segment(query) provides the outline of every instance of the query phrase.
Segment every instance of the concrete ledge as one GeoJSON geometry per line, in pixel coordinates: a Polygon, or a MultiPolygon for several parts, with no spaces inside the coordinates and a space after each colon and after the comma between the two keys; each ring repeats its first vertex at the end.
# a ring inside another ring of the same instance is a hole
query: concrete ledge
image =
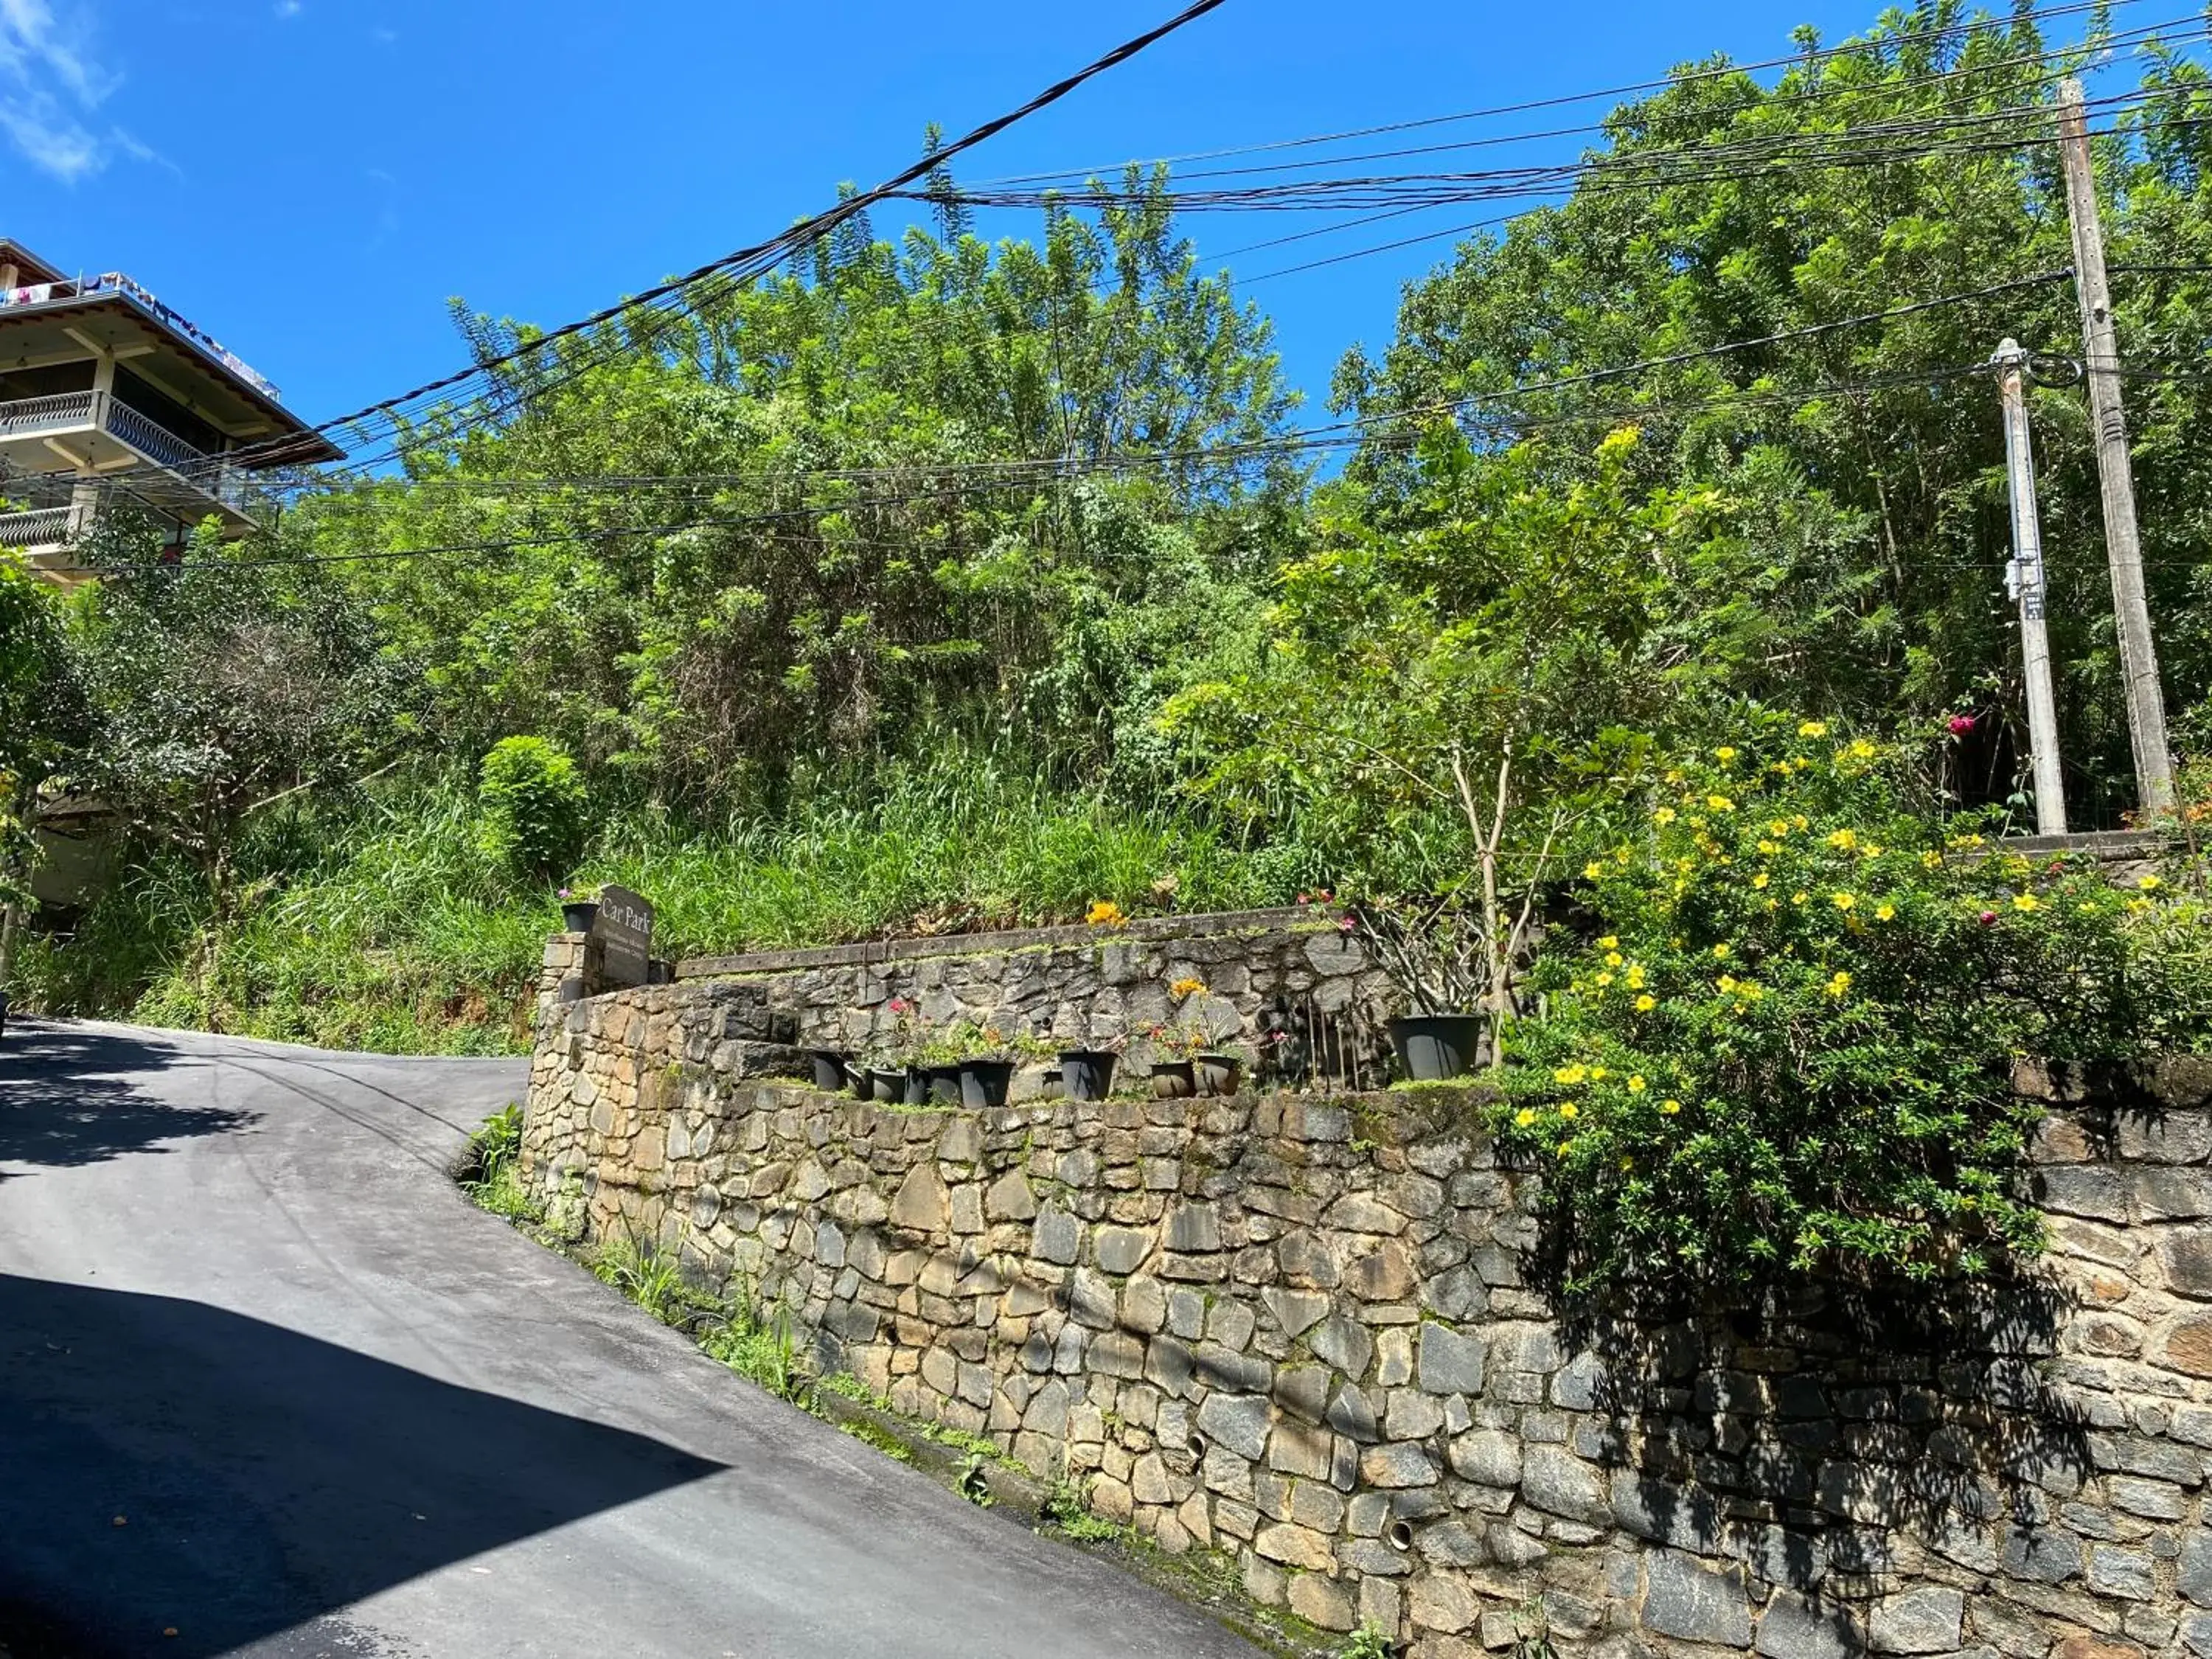
{"type": "Polygon", "coordinates": [[[675,972],[678,981],[1007,952],[1026,949],[1113,943],[1127,939],[1149,940],[1210,937],[1292,928],[1303,923],[1319,929],[1335,926],[1329,912],[1318,906],[1293,906],[1237,912],[1141,917],[1114,928],[1082,924],[891,939],[816,948],[691,958],[678,962],[675,972]]]}
{"type": "Polygon", "coordinates": [[[2102,860],[2121,860],[2152,858],[2176,843],[2175,839],[2159,830],[2128,830],[2069,833],[2066,835],[2005,837],[1993,844],[2000,852],[2033,854],[2088,854],[2102,860]]]}

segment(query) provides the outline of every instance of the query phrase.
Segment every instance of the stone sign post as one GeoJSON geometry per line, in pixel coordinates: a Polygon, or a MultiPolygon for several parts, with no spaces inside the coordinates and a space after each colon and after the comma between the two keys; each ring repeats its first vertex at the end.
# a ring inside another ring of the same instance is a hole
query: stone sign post
{"type": "Polygon", "coordinates": [[[649,982],[653,906],[641,896],[623,888],[610,885],[603,888],[592,932],[601,948],[601,980],[608,988],[642,986],[649,982]]]}

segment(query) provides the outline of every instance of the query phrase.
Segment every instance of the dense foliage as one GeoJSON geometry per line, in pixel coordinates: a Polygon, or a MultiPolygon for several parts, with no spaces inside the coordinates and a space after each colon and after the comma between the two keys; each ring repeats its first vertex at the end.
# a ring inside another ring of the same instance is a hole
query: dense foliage
{"type": "Polygon", "coordinates": [[[1575,1288],[1630,1281],[1747,1282],[1780,1268],[1972,1274],[2039,1241],[2039,1218],[2013,1174],[2034,1109],[2014,1097],[2012,1068],[2020,1058],[2125,1060],[2186,1030],[2204,1031],[2212,1000],[2201,949],[2177,957],[2166,934],[2204,926],[2201,898],[2172,902],[2156,874],[2121,893],[2094,866],[2004,854],[1976,830],[1911,809],[1925,792],[1910,750],[1837,737],[1826,724],[1765,716],[1650,781],[1644,825],[1582,871],[1587,942],[1547,951],[1537,972],[1542,1012],[1510,1027],[1507,1097],[1496,1115],[1505,1141],[1541,1161],[1575,1288]]]}
{"type": "MultiPolygon", "coordinates": [[[[498,374],[490,406],[445,411],[408,434],[401,467],[303,498],[262,539],[161,565],[119,519],[88,557],[117,574],[60,608],[0,584],[0,697],[56,688],[0,755],[17,786],[113,809],[112,876],[81,909],[50,912],[15,976],[45,1004],[404,1048],[514,1042],[558,879],[617,880],[656,896],[672,950],[713,951],[1156,909],[1280,902],[1322,885],[1367,900],[1456,895],[1485,922],[1493,1001],[1515,1006],[1516,924],[1527,890],[1620,841],[1652,751],[1722,745],[1746,707],[1786,706],[1882,733],[1971,711],[1971,735],[1926,750],[1928,820],[2013,798],[2022,764],[1995,393],[1978,367],[2006,333],[2045,355],[2036,405],[2069,777],[2082,822],[2114,823],[2130,804],[2082,396],[2051,356],[2079,348],[2049,148],[1972,142],[2045,120],[2058,63],[2022,15],[1962,30],[1957,0],[1934,0],[1764,85],[1717,62],[1615,112],[1572,198],[1468,243],[1406,296],[1395,339],[1346,359],[1335,395],[1369,440],[1344,475],[1322,482],[1301,459],[1267,319],[1180,239],[1164,176],[1055,204],[1033,238],[986,241],[957,208],[893,240],[854,219],[798,267],[672,314],[647,309],[498,374]],[[535,763],[479,780],[487,751],[535,763]]],[[[2179,730],[2201,738],[2212,654],[2198,379],[2166,370],[2211,343],[2212,216],[2203,176],[2204,77],[2177,56],[2151,55],[2144,109],[2101,144],[2160,639],[2179,730]]],[[[463,333],[487,362],[530,332],[459,309],[463,333]]]]}

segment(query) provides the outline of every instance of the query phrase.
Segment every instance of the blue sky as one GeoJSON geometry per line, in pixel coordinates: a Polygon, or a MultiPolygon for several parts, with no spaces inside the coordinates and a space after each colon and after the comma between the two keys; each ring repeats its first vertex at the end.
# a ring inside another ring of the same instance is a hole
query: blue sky
{"type": "MultiPolygon", "coordinates": [[[[311,421],[331,416],[457,366],[465,356],[444,315],[449,294],[492,313],[556,323],[775,230],[831,199],[840,179],[872,184],[915,156],[927,121],[962,132],[1171,13],[1176,0],[1107,0],[1079,8],[972,0],[921,9],[877,0],[633,5],[526,0],[0,0],[0,229],[68,269],[127,270],[283,386],[288,403],[311,421]]],[[[1787,52],[1790,26],[1810,21],[1831,40],[1866,27],[1876,7],[1818,0],[1570,0],[1563,5],[1469,6],[1437,0],[1231,0],[1230,4],[977,152],[959,170],[967,179],[1210,149],[1635,82],[1717,48],[1747,60],[1787,52]]],[[[1401,284],[1449,252],[1446,240],[1252,285],[1276,320],[1288,375],[1319,405],[1337,356],[1355,339],[1387,340],[1401,284]]],[[[1242,276],[1455,222],[1449,213],[1231,260],[1242,276]]],[[[1304,224],[1230,215],[1190,222],[1209,265],[1224,252],[1304,224]]],[[[1566,141],[1473,162],[1506,166],[1572,153],[1566,141]]],[[[1009,214],[981,228],[1011,234],[1030,222],[1009,214]]]]}

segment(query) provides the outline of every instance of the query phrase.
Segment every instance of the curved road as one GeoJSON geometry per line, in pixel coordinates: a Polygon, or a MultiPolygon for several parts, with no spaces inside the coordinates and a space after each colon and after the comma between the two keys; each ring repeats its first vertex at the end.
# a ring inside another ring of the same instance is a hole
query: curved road
{"type": "Polygon", "coordinates": [[[0,1043],[0,1652],[18,1659],[829,1659],[832,1656],[1001,1659],[1250,1656],[1255,1651],[1210,1620],[1076,1552],[1044,1541],[741,1382],[578,1269],[465,1203],[443,1173],[472,1127],[523,1089],[523,1061],[401,1060],[109,1025],[15,1025],[0,1043]]]}

